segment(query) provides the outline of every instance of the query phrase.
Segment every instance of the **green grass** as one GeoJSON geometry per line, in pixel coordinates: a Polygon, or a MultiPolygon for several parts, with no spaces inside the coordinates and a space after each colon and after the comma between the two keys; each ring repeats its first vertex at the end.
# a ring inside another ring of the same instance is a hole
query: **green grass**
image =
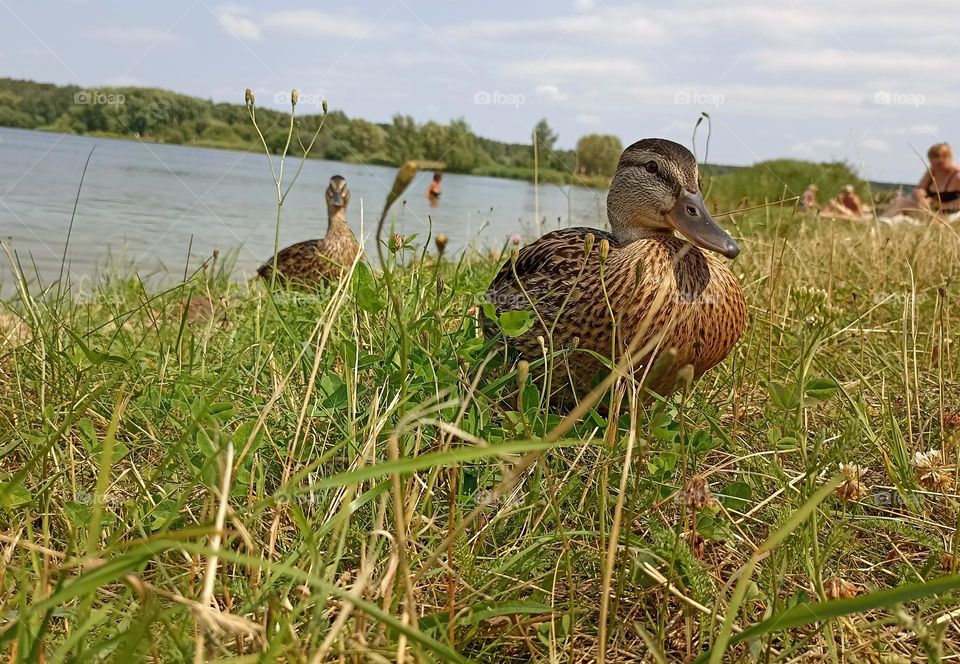
{"type": "Polygon", "coordinates": [[[103,278],[92,294],[25,287],[0,306],[0,649],[12,661],[333,661],[398,661],[403,653],[423,661],[595,661],[602,650],[606,661],[685,661],[715,645],[713,660],[789,661],[805,654],[835,661],[945,661],[960,656],[955,618],[957,570],[956,411],[960,409],[960,358],[957,354],[960,245],[956,228],[867,226],[797,217],[787,208],[772,208],[733,219],[744,253],[733,265],[748,295],[751,325],[729,358],[683,395],[644,401],[628,383],[619,384],[609,412],[592,410],[566,417],[527,379],[517,411],[518,374],[479,333],[475,309],[499,262],[481,251],[455,264],[409,248],[391,262],[399,321],[380,271],[360,266],[342,289],[270,295],[261,283],[231,283],[228,267],[213,261],[184,283],[152,292],[130,277],[103,278]],[[840,462],[862,465],[861,483],[832,488],[840,462]],[[914,454],[939,449],[944,459],[918,469],[914,454]],[[704,480],[712,497],[697,494],[704,480]]]}
{"type": "Polygon", "coordinates": [[[870,189],[849,165],[842,163],[826,163],[822,164],[790,159],[777,159],[757,163],[751,166],[714,174],[708,167],[704,182],[705,199],[719,203],[722,210],[774,202],[799,197],[810,184],[817,184],[819,191],[819,200],[824,201],[838,194],[844,185],[853,184],[863,200],[869,200],[870,189]]]}

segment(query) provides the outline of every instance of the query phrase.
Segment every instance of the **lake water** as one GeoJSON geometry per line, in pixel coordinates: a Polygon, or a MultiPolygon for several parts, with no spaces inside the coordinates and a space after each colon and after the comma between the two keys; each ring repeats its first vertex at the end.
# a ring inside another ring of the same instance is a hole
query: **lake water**
{"type": "MultiPolygon", "coordinates": [[[[146,278],[169,272],[180,275],[218,249],[224,254],[235,249],[237,278],[248,276],[273,253],[277,196],[265,154],[248,153],[55,134],[0,127],[0,237],[10,238],[18,259],[31,281],[39,274],[45,284],[58,276],[83,165],[93,145],[97,145],[84,181],[66,258],[73,281],[92,275],[109,260],[129,266],[146,278]]],[[[537,233],[535,189],[530,182],[452,174],[444,176],[442,201],[431,210],[425,195],[432,173],[419,173],[405,195],[406,205],[393,207],[398,232],[426,236],[431,218],[434,231],[448,234],[453,252],[501,245],[515,232],[531,238],[537,233]]],[[[352,194],[347,222],[361,237],[361,201],[364,209],[362,231],[368,257],[377,255],[372,236],[383,202],[396,174],[394,168],[309,160],[285,204],[280,233],[281,246],[323,235],[326,229],[325,187],[335,173],[345,176],[352,194]]],[[[542,185],[539,189],[539,211],[546,230],[569,225],[603,225],[604,192],[577,187],[542,185]]],[[[0,288],[9,292],[12,268],[5,255],[0,255],[0,288]]],[[[287,162],[285,178],[288,182],[300,160],[287,162]]]]}

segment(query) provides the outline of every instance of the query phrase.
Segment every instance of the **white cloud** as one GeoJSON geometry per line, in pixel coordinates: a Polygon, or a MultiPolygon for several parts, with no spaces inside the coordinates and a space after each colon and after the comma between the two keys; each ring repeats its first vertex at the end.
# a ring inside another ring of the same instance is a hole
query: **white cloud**
{"type": "Polygon", "coordinates": [[[241,39],[259,40],[261,34],[261,26],[251,18],[249,13],[246,9],[230,6],[225,6],[217,9],[216,14],[217,19],[225,30],[231,34],[241,39]]]}
{"type": "Polygon", "coordinates": [[[566,99],[566,95],[562,92],[561,92],[557,86],[548,84],[542,84],[544,85],[539,85],[534,89],[535,94],[551,102],[558,102],[566,99]]]}
{"type": "MultiPolygon", "coordinates": [[[[857,51],[831,48],[807,49],[778,48],[757,50],[749,56],[760,70],[773,73],[808,72],[830,73],[849,78],[858,75],[874,76],[881,80],[888,80],[892,76],[908,75],[922,81],[921,76],[941,76],[956,71],[955,64],[947,58],[918,55],[915,50],[899,52],[889,48],[882,51],[857,51]]],[[[931,86],[932,82],[928,82],[927,87],[931,86]]]]}
{"type": "Polygon", "coordinates": [[[878,152],[887,152],[890,148],[886,142],[876,138],[868,138],[860,141],[860,147],[867,150],[878,152]]]}
{"type": "Polygon", "coordinates": [[[441,36],[450,43],[469,44],[492,40],[526,37],[554,45],[558,39],[568,40],[573,37],[585,38],[600,46],[609,41],[647,42],[660,41],[668,36],[664,29],[645,14],[630,15],[596,11],[589,15],[564,16],[550,19],[516,20],[479,20],[460,25],[447,26],[441,32],[441,36]]]}
{"type": "Polygon", "coordinates": [[[337,37],[355,39],[363,38],[371,32],[373,25],[361,19],[355,18],[339,13],[327,13],[311,10],[290,10],[276,12],[266,17],[266,23],[270,28],[274,29],[307,36],[314,36],[337,37]]]}
{"type": "Polygon", "coordinates": [[[586,113],[582,113],[575,116],[575,121],[580,124],[588,126],[597,126],[602,124],[601,118],[596,115],[586,113]]]}
{"type": "Polygon", "coordinates": [[[817,157],[824,158],[835,155],[844,145],[844,142],[840,140],[820,137],[807,141],[798,142],[791,146],[790,152],[805,158],[812,158],[817,157]]]}
{"type": "Polygon", "coordinates": [[[562,56],[551,58],[528,60],[508,63],[504,68],[507,73],[526,78],[548,78],[560,80],[578,80],[584,83],[596,83],[598,79],[613,79],[625,85],[640,82],[648,78],[645,67],[640,62],[624,58],[580,58],[562,56]]]}
{"type": "Polygon", "coordinates": [[[592,10],[596,4],[596,0],[574,0],[574,7],[576,11],[582,12],[586,12],[592,10]]]}

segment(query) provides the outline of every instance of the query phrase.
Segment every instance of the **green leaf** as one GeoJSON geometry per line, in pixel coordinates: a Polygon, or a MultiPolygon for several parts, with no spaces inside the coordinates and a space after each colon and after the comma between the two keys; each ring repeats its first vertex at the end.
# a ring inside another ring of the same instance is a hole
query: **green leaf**
{"type": "Polygon", "coordinates": [[[749,639],[759,638],[764,635],[852,614],[886,608],[931,596],[943,594],[960,588],[960,575],[952,575],[925,582],[898,586],[851,598],[824,602],[798,603],[782,611],[736,635],[730,641],[730,646],[749,639]]]}
{"type": "Polygon", "coordinates": [[[786,384],[771,382],[768,386],[768,390],[770,394],[771,400],[776,407],[787,412],[793,410],[799,405],[800,397],[800,391],[797,384],[786,384]]]}
{"type": "Polygon", "coordinates": [[[92,365],[98,365],[107,362],[126,364],[127,360],[122,357],[105,353],[91,348],[85,343],[81,337],[71,330],[67,328],[66,332],[80,348],[87,359],[92,365]]]}
{"type": "Polygon", "coordinates": [[[495,602],[472,609],[457,621],[461,625],[475,625],[485,620],[501,616],[526,615],[548,614],[552,612],[552,608],[548,605],[536,602],[507,601],[503,602],[495,602]]]}
{"type": "Polygon", "coordinates": [[[76,526],[89,521],[91,514],[91,508],[89,504],[81,501],[69,501],[64,504],[64,511],[72,525],[76,526]]]}
{"type": "Polygon", "coordinates": [[[808,381],[805,387],[805,394],[807,398],[816,401],[826,401],[833,397],[839,389],[839,385],[832,379],[827,379],[819,378],[808,381]]]}
{"type": "Polygon", "coordinates": [[[128,447],[121,441],[116,441],[113,446],[111,457],[112,463],[116,463],[126,456],[130,451],[128,447]]]}
{"type": "Polygon", "coordinates": [[[30,492],[18,482],[8,488],[7,492],[0,498],[0,504],[9,509],[14,509],[30,503],[32,499],[30,492]]]}
{"type": "Polygon", "coordinates": [[[97,437],[94,425],[89,418],[84,418],[77,421],[77,427],[80,433],[80,439],[81,443],[87,452],[92,454],[99,449],[99,441],[97,437]]]}
{"type": "Polygon", "coordinates": [[[385,308],[385,303],[371,284],[363,284],[358,287],[356,296],[357,302],[361,309],[369,313],[374,314],[378,313],[385,308]]]}
{"type": "Polygon", "coordinates": [[[529,311],[523,310],[516,310],[503,313],[500,317],[499,321],[500,327],[504,334],[509,337],[518,337],[527,331],[533,326],[534,320],[533,316],[529,311]]]}
{"type": "Polygon", "coordinates": [[[482,301],[480,304],[481,309],[485,317],[492,321],[498,321],[499,317],[497,316],[495,308],[493,304],[488,301],[482,301]]]}
{"type": "Polygon", "coordinates": [[[736,510],[741,510],[747,506],[752,496],[752,488],[747,484],[743,482],[731,482],[724,487],[718,494],[718,499],[726,508],[736,510]]]}
{"type": "MultiPolygon", "coordinates": [[[[236,450],[243,450],[256,425],[256,420],[251,419],[239,425],[231,436],[236,450]]],[[[252,442],[248,453],[247,460],[252,459],[252,454],[259,448],[263,441],[264,435],[263,428],[261,428],[252,442]]]]}

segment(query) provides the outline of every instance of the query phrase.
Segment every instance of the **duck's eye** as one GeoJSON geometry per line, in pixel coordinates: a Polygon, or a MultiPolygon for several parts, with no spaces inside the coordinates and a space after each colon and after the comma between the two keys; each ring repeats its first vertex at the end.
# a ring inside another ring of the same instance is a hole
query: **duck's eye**
{"type": "Polygon", "coordinates": [[[655,174],[659,172],[659,167],[656,161],[651,160],[645,164],[645,168],[648,173],[655,174]]]}

